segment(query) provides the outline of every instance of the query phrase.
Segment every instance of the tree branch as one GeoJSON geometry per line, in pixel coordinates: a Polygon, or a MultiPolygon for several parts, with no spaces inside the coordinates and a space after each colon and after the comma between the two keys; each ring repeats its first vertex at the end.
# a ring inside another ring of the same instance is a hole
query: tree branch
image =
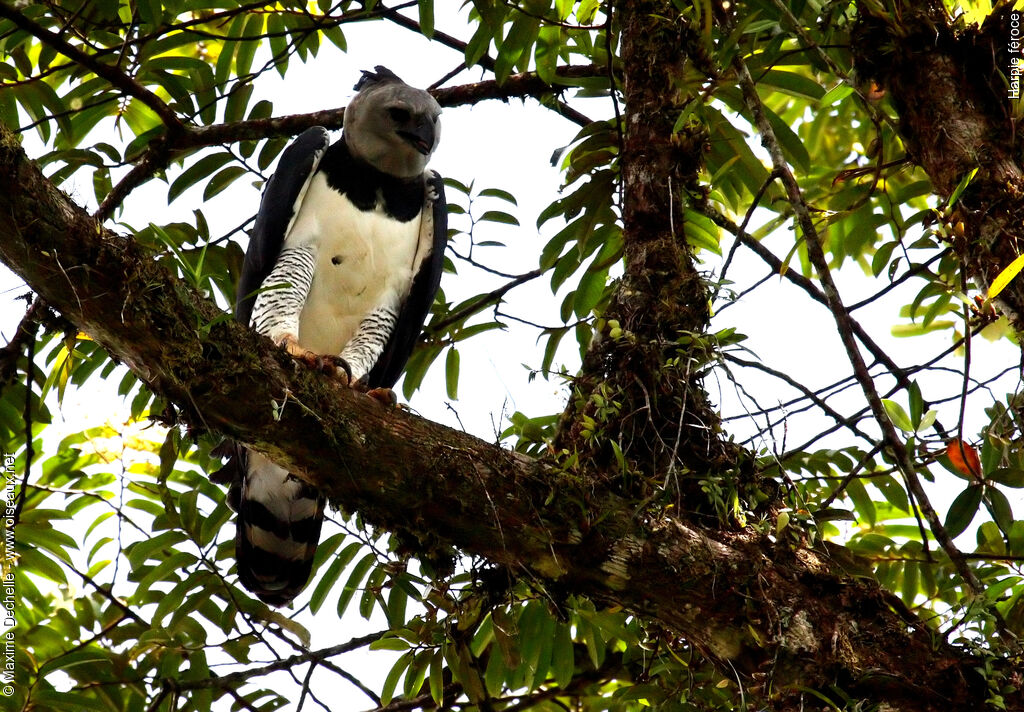
{"type": "MultiPolygon", "coordinates": [[[[160,139],[145,152],[132,169],[107,195],[94,215],[99,221],[106,221],[132,191],[169,166],[173,160],[197,149],[228,143],[296,135],[313,126],[321,126],[333,130],[342,129],[345,109],[342,107],[314,112],[232,122],[199,127],[182,126],[181,130],[160,139]]],[[[546,84],[534,73],[529,72],[510,76],[502,85],[492,80],[448,88],[436,89],[431,92],[443,107],[465,106],[495,99],[506,101],[511,98],[541,97],[560,91],[559,87],[546,84]]],[[[567,78],[599,75],[601,69],[589,65],[561,68],[558,74],[567,78]]],[[[591,121],[580,113],[566,112],[566,117],[581,125],[587,125],[591,121]]]]}
{"type": "Polygon", "coordinates": [[[246,682],[251,678],[264,676],[272,672],[291,669],[298,665],[310,662],[320,663],[332,657],[365,647],[382,637],[383,633],[372,633],[331,647],[290,656],[265,665],[233,673],[195,680],[183,681],[174,681],[177,690],[212,688],[230,689],[246,682]]]}
{"type": "MultiPolygon", "coordinates": [[[[418,33],[422,32],[420,25],[417,21],[403,15],[395,9],[383,8],[380,12],[385,18],[400,26],[418,33]]],[[[555,110],[569,120],[581,126],[587,126],[593,121],[560,99],[555,99],[555,110]]],[[[465,42],[445,33],[435,30],[430,39],[453,49],[464,55],[467,46],[465,42]]],[[[485,54],[477,61],[481,67],[493,72],[495,67],[494,59],[485,54]]],[[[557,74],[561,75],[561,70],[556,70],[557,74]]],[[[509,76],[506,83],[513,78],[509,76]]]]}

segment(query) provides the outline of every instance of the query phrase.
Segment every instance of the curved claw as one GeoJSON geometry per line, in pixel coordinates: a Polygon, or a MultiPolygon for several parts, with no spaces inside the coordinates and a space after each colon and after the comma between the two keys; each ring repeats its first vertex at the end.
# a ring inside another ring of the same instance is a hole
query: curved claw
{"type": "Polygon", "coordinates": [[[296,337],[291,334],[285,334],[278,342],[291,356],[311,369],[320,371],[330,376],[345,386],[351,385],[352,380],[351,368],[345,360],[339,356],[319,354],[300,345],[296,337]]]}
{"type": "Polygon", "coordinates": [[[339,356],[325,355],[320,357],[321,365],[321,370],[328,374],[342,385],[347,386],[352,385],[352,375],[351,368],[345,359],[339,356]]]}

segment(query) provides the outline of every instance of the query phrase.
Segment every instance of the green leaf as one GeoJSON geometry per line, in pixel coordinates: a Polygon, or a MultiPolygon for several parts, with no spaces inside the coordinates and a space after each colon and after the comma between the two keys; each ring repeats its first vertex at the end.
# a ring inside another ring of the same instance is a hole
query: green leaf
{"type": "Polygon", "coordinates": [[[186,536],[183,532],[176,530],[169,530],[148,539],[144,539],[128,546],[127,553],[127,558],[133,570],[137,570],[147,561],[151,558],[158,560],[163,560],[169,552],[174,551],[176,545],[186,540],[186,536]]]}
{"type": "Polygon", "coordinates": [[[568,624],[559,622],[557,624],[551,658],[551,667],[553,675],[558,686],[564,688],[572,681],[575,668],[575,656],[571,632],[568,624]]]}
{"type": "Polygon", "coordinates": [[[480,191],[478,195],[481,197],[493,197],[510,203],[513,205],[518,205],[517,201],[513,194],[504,190],[496,188],[488,188],[480,191]]]}
{"type": "Polygon", "coordinates": [[[698,250],[703,249],[721,256],[720,238],[720,231],[710,220],[696,212],[688,209],[685,213],[685,218],[683,226],[688,244],[698,250]]]}
{"type": "Polygon", "coordinates": [[[163,12],[162,3],[158,0],[137,0],[135,5],[145,25],[152,29],[158,28],[162,22],[163,12]]]}
{"type": "Polygon", "coordinates": [[[594,21],[596,13],[600,6],[600,0],[581,0],[576,10],[576,17],[579,23],[585,25],[590,24],[594,21]]]}
{"type": "Polygon", "coordinates": [[[448,350],[446,358],[445,372],[446,392],[449,399],[454,400],[458,400],[458,387],[460,364],[460,359],[458,350],[453,347],[448,350]]]}
{"type": "Polygon", "coordinates": [[[937,320],[927,325],[921,324],[899,324],[891,327],[891,333],[893,337],[901,338],[919,336],[938,331],[948,330],[956,325],[953,321],[945,320],[937,320]]]}
{"type": "Polygon", "coordinates": [[[352,542],[345,547],[332,561],[330,565],[318,582],[311,596],[310,605],[311,610],[314,614],[318,612],[342,572],[348,565],[363,545],[358,542],[352,542]]]}
{"type": "Polygon", "coordinates": [[[556,26],[543,26],[539,31],[535,48],[535,65],[538,76],[547,84],[554,84],[557,79],[556,72],[559,56],[559,51],[562,45],[562,29],[556,26]]]}
{"type": "Polygon", "coordinates": [[[997,483],[1007,487],[1016,488],[1024,488],[1024,470],[1015,468],[999,468],[986,473],[986,480],[997,483]]]}
{"type": "Polygon", "coordinates": [[[580,627],[582,628],[584,640],[591,663],[594,669],[599,669],[604,661],[606,650],[605,641],[599,628],[588,621],[581,621],[580,627]]]}
{"type": "Polygon", "coordinates": [[[495,63],[494,73],[499,84],[504,82],[525,52],[532,46],[539,32],[540,20],[524,14],[517,14],[507,34],[501,44],[495,63]]]}
{"type": "Polygon", "coordinates": [[[899,244],[897,241],[891,241],[882,244],[876,248],[876,251],[872,259],[871,267],[873,276],[878,277],[885,270],[889,263],[893,252],[899,244]]]}
{"type": "Polygon", "coordinates": [[[841,82],[829,90],[820,98],[819,103],[820,107],[829,107],[851,95],[854,91],[854,88],[848,84],[841,82]]]}
{"type": "Polygon", "coordinates": [[[254,90],[254,86],[251,83],[238,86],[229,94],[225,108],[224,117],[225,122],[233,122],[243,120],[247,107],[254,90]]]}
{"type": "Polygon", "coordinates": [[[337,608],[337,614],[339,618],[343,616],[346,609],[353,596],[361,587],[362,583],[371,567],[376,563],[376,556],[372,551],[363,557],[353,568],[348,580],[339,597],[337,608]]]}
{"type": "Polygon", "coordinates": [[[57,583],[66,586],[68,582],[61,566],[55,561],[38,550],[33,548],[25,547],[18,552],[19,558],[18,564],[19,570],[38,575],[57,583]]]}
{"type": "Polygon", "coordinates": [[[240,42],[237,50],[235,71],[237,76],[241,77],[247,75],[251,72],[254,56],[261,43],[259,36],[263,33],[264,19],[262,14],[254,13],[247,17],[242,34],[244,40],[240,42]]]}
{"type": "Polygon", "coordinates": [[[520,623],[502,605],[492,610],[492,628],[499,651],[506,667],[510,669],[517,668],[521,664],[522,658],[520,650],[520,638],[519,631],[520,623]]]}
{"type": "Polygon", "coordinates": [[[915,430],[910,418],[902,406],[898,403],[889,399],[882,399],[882,404],[889,419],[895,427],[907,433],[913,433],[915,430]]]}
{"type": "Polygon", "coordinates": [[[424,681],[428,667],[432,659],[433,655],[432,650],[423,650],[415,655],[408,668],[403,685],[403,692],[406,697],[411,697],[419,693],[424,681]]]}
{"type": "Polygon", "coordinates": [[[203,196],[204,201],[208,201],[228,187],[236,180],[242,176],[247,174],[247,170],[240,166],[228,166],[215,175],[209,182],[204,189],[203,196]]]}
{"type": "Polygon", "coordinates": [[[510,672],[503,656],[499,654],[490,654],[487,667],[484,673],[484,684],[492,696],[496,696],[500,694],[504,688],[510,672]]]}
{"type": "Polygon", "coordinates": [[[975,167],[966,173],[961,179],[956,187],[951,194],[948,203],[948,207],[953,207],[979,171],[979,167],[975,167]]]}
{"type": "Polygon", "coordinates": [[[548,333],[548,338],[546,343],[542,360],[541,370],[546,374],[551,370],[553,363],[560,341],[568,331],[568,328],[552,329],[548,333]]]}
{"type": "Polygon", "coordinates": [[[382,599],[380,595],[380,590],[386,573],[383,567],[377,565],[371,572],[363,587],[363,592],[360,598],[359,609],[359,613],[364,619],[368,620],[372,614],[376,603],[380,602],[382,608],[384,607],[382,599]]]}
{"type": "Polygon", "coordinates": [[[524,648],[524,660],[527,664],[527,668],[533,670],[532,679],[530,685],[531,689],[537,689],[545,682],[550,669],[555,637],[555,630],[557,623],[545,609],[540,620],[540,628],[537,634],[539,641],[535,656],[526,657],[524,648]]]}
{"type": "Polygon", "coordinates": [[[805,76],[785,71],[769,70],[759,79],[759,84],[771,86],[798,98],[808,98],[816,101],[823,98],[826,94],[825,90],[815,81],[805,76]]]}
{"type": "Polygon", "coordinates": [[[931,409],[925,413],[921,419],[920,423],[917,427],[915,432],[919,433],[923,433],[933,426],[936,420],[938,414],[935,409],[931,409]]]}
{"type": "MultiPolygon", "coordinates": [[[[433,0],[418,0],[419,20],[420,30],[423,35],[428,38],[432,38],[434,33],[434,4],[433,0]]],[[[441,700],[436,700],[439,704],[441,700]]]]}
{"type": "Polygon", "coordinates": [[[984,496],[990,508],[996,523],[1003,532],[1009,534],[1013,524],[1013,514],[1011,505],[1007,497],[997,488],[988,485],[985,489],[984,496]]]}
{"type": "Polygon", "coordinates": [[[396,662],[389,672],[385,679],[381,692],[381,704],[385,706],[390,704],[394,696],[394,692],[399,681],[413,659],[414,653],[410,651],[401,656],[396,662]]]}
{"type": "Polygon", "coordinates": [[[372,642],[369,646],[369,650],[381,650],[404,651],[410,649],[410,642],[398,637],[389,636],[384,637],[372,642]]]}
{"type": "Polygon", "coordinates": [[[132,99],[123,113],[124,118],[129,127],[136,136],[140,136],[151,130],[161,127],[162,123],[158,115],[147,105],[137,99],[132,99]]]}
{"type": "Polygon", "coordinates": [[[408,400],[422,382],[428,369],[441,353],[442,347],[433,345],[415,350],[406,367],[403,382],[403,394],[408,400]]]}
{"type": "Polygon", "coordinates": [[[213,124],[217,117],[217,91],[218,83],[213,70],[207,63],[199,63],[195,70],[196,76],[193,77],[193,83],[196,102],[200,109],[200,121],[205,124],[213,124]]]}
{"type": "MultiPolygon", "coordinates": [[[[232,39],[224,41],[217,59],[214,71],[215,84],[222,87],[229,81],[234,58],[239,48],[239,42],[232,39]]],[[[244,14],[238,14],[232,21],[225,35],[229,38],[239,38],[247,18],[244,14]]]]}
{"type": "Polygon", "coordinates": [[[493,38],[493,33],[486,23],[481,22],[466,46],[464,54],[466,67],[471,67],[477,64],[482,57],[487,53],[493,38]]]}
{"type": "Polygon", "coordinates": [[[901,511],[909,514],[911,510],[907,493],[903,485],[893,477],[889,476],[878,477],[873,479],[872,483],[884,494],[886,501],[901,511]]]}
{"type": "Polygon", "coordinates": [[[406,574],[401,574],[391,579],[391,588],[385,608],[388,623],[391,628],[397,628],[406,624],[408,601],[421,601],[421,595],[412,583],[406,578],[406,574]]]}
{"type": "Polygon", "coordinates": [[[913,425],[919,429],[923,415],[924,403],[920,388],[916,381],[912,381],[908,390],[910,413],[910,420],[913,425]]]}
{"type": "Polygon", "coordinates": [[[995,299],[1024,268],[1024,255],[1021,255],[1016,258],[995,277],[989,287],[987,294],[989,300],[995,299]]]}
{"type": "Polygon", "coordinates": [[[279,153],[286,147],[287,143],[284,139],[270,139],[265,143],[260,151],[257,161],[257,165],[261,171],[265,171],[273,162],[279,153]]]}
{"type": "Polygon", "coordinates": [[[443,700],[444,685],[443,680],[444,662],[442,650],[438,649],[434,654],[431,660],[428,679],[431,696],[435,703],[440,706],[443,700]]]}
{"type": "Polygon", "coordinates": [[[341,25],[326,26],[322,31],[323,35],[334,45],[343,52],[347,52],[347,40],[342,30],[341,25]]]}
{"type": "Polygon", "coordinates": [[[915,562],[907,560],[904,565],[902,586],[901,589],[901,597],[908,606],[913,605],[919,589],[919,565],[915,562]]]}
{"type": "Polygon", "coordinates": [[[510,214],[503,211],[489,210],[484,213],[479,219],[479,221],[493,222],[498,223],[519,226],[520,224],[517,218],[510,214]]]}
{"type": "Polygon", "coordinates": [[[847,484],[846,492],[854,503],[856,510],[867,523],[870,527],[874,527],[877,517],[877,513],[876,508],[867,491],[861,478],[854,477],[847,484]]]}
{"type": "Polygon", "coordinates": [[[270,13],[267,18],[267,27],[271,52],[275,67],[282,78],[286,77],[288,65],[289,46],[286,31],[286,27],[283,13],[270,13]]]}
{"type": "Polygon", "coordinates": [[[946,516],[944,526],[949,536],[954,538],[965,531],[972,521],[978,510],[982,500],[983,488],[981,484],[971,484],[954,499],[946,516]]]}
{"type": "Polygon", "coordinates": [[[581,279],[575,294],[573,309],[577,317],[582,319],[588,316],[601,299],[604,294],[607,278],[607,270],[597,269],[599,270],[588,270],[581,279]]]}
{"type": "Polygon", "coordinates": [[[805,174],[810,172],[811,159],[807,150],[799,136],[790,128],[789,124],[784,121],[767,106],[763,106],[763,110],[782,149],[789,161],[801,172],[805,174]]]}

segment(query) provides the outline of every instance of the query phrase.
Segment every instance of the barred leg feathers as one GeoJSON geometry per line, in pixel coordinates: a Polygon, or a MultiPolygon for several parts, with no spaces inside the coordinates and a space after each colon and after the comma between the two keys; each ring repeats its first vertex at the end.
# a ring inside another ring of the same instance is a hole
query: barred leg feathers
{"type": "Polygon", "coordinates": [[[362,320],[355,334],[344,347],[340,356],[350,367],[350,375],[354,381],[364,380],[380,357],[396,324],[397,314],[394,308],[387,306],[377,308],[362,320]]]}
{"type": "Polygon", "coordinates": [[[325,500],[313,488],[257,453],[248,450],[246,468],[239,499],[236,538],[236,554],[239,578],[244,586],[269,605],[282,606],[290,602],[305,586],[309,578],[323,520],[325,500]]]}
{"type": "Polygon", "coordinates": [[[289,335],[295,338],[299,333],[299,317],[308,295],[316,267],[316,247],[302,247],[282,249],[273,269],[264,281],[253,308],[251,325],[261,334],[268,336],[279,344],[289,335]]]}

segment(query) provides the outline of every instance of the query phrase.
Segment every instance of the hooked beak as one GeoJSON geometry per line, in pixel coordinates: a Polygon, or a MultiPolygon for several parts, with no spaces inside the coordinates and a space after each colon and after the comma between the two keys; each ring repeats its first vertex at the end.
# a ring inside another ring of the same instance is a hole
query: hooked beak
{"type": "Polygon", "coordinates": [[[432,150],[436,140],[434,127],[432,123],[429,119],[423,118],[412,130],[400,130],[396,132],[400,136],[417,150],[421,155],[428,155],[432,150]]]}

